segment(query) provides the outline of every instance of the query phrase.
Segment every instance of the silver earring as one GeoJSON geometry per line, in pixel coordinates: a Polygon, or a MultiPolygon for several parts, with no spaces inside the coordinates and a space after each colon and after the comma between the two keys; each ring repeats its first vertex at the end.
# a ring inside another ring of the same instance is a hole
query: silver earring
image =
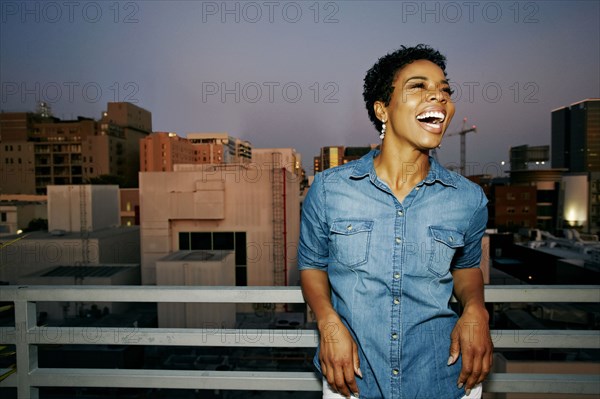
{"type": "Polygon", "coordinates": [[[379,136],[380,139],[383,140],[385,136],[386,127],[386,123],[384,122],[382,122],[381,132],[379,136]]]}

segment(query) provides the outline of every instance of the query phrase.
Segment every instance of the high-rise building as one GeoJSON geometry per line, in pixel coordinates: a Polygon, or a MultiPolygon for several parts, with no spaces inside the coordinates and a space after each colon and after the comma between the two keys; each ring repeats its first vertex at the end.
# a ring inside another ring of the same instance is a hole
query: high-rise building
{"type": "Polygon", "coordinates": [[[561,185],[561,193],[558,217],[559,227],[574,227],[589,233],[600,233],[600,98],[594,98],[585,100],[552,111],[552,168],[565,168],[567,171],[561,185]]]}
{"type": "Polygon", "coordinates": [[[552,168],[566,168],[571,172],[600,172],[600,98],[588,99],[552,111],[552,168]]]}
{"type": "Polygon", "coordinates": [[[139,140],[151,132],[151,113],[130,103],[109,103],[100,121],[82,117],[75,120],[62,120],[46,115],[22,112],[0,114],[0,135],[2,142],[0,146],[0,193],[5,194],[46,194],[46,185],[82,184],[102,175],[113,175],[126,187],[137,187],[139,166],[139,140]]]}

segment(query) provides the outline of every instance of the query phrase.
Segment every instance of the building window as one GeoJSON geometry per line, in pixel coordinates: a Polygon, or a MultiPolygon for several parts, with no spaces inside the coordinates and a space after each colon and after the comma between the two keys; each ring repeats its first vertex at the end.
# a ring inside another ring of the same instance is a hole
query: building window
{"type": "Polygon", "coordinates": [[[528,214],[526,213],[529,213],[529,208],[530,207],[526,206],[524,208],[523,206],[522,213],[528,214]]]}
{"type": "Polygon", "coordinates": [[[514,193],[510,192],[509,191],[506,195],[507,200],[515,200],[515,198],[514,193]]]}
{"type": "Polygon", "coordinates": [[[129,200],[126,204],[126,211],[129,211],[127,212],[131,211],[131,203],[129,200]]]}
{"type": "Polygon", "coordinates": [[[521,198],[524,200],[529,200],[530,198],[529,192],[525,192],[521,194],[521,198]]]}
{"type": "Polygon", "coordinates": [[[1,212],[0,215],[0,221],[2,222],[6,222],[7,220],[7,213],[5,212],[1,212]]]}
{"type": "Polygon", "coordinates": [[[507,213],[510,214],[514,214],[515,212],[515,211],[514,207],[507,207],[507,213]]]}

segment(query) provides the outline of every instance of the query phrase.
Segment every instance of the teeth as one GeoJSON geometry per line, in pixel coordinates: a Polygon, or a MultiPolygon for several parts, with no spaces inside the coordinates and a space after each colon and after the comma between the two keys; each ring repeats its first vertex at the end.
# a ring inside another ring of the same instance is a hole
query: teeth
{"type": "Polygon", "coordinates": [[[419,119],[434,118],[439,119],[438,123],[444,122],[445,116],[442,112],[436,111],[428,111],[417,116],[418,121],[419,119]]]}

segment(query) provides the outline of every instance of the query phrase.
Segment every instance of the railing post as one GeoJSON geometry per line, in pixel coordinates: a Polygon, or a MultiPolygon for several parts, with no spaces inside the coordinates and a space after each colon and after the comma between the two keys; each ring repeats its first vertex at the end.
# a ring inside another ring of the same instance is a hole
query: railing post
{"type": "Polygon", "coordinates": [[[34,302],[15,300],[15,325],[17,376],[17,391],[19,399],[39,399],[39,389],[31,386],[30,372],[38,367],[38,355],[37,346],[29,344],[29,339],[28,335],[30,330],[36,327],[37,322],[36,305],[34,302]]]}

